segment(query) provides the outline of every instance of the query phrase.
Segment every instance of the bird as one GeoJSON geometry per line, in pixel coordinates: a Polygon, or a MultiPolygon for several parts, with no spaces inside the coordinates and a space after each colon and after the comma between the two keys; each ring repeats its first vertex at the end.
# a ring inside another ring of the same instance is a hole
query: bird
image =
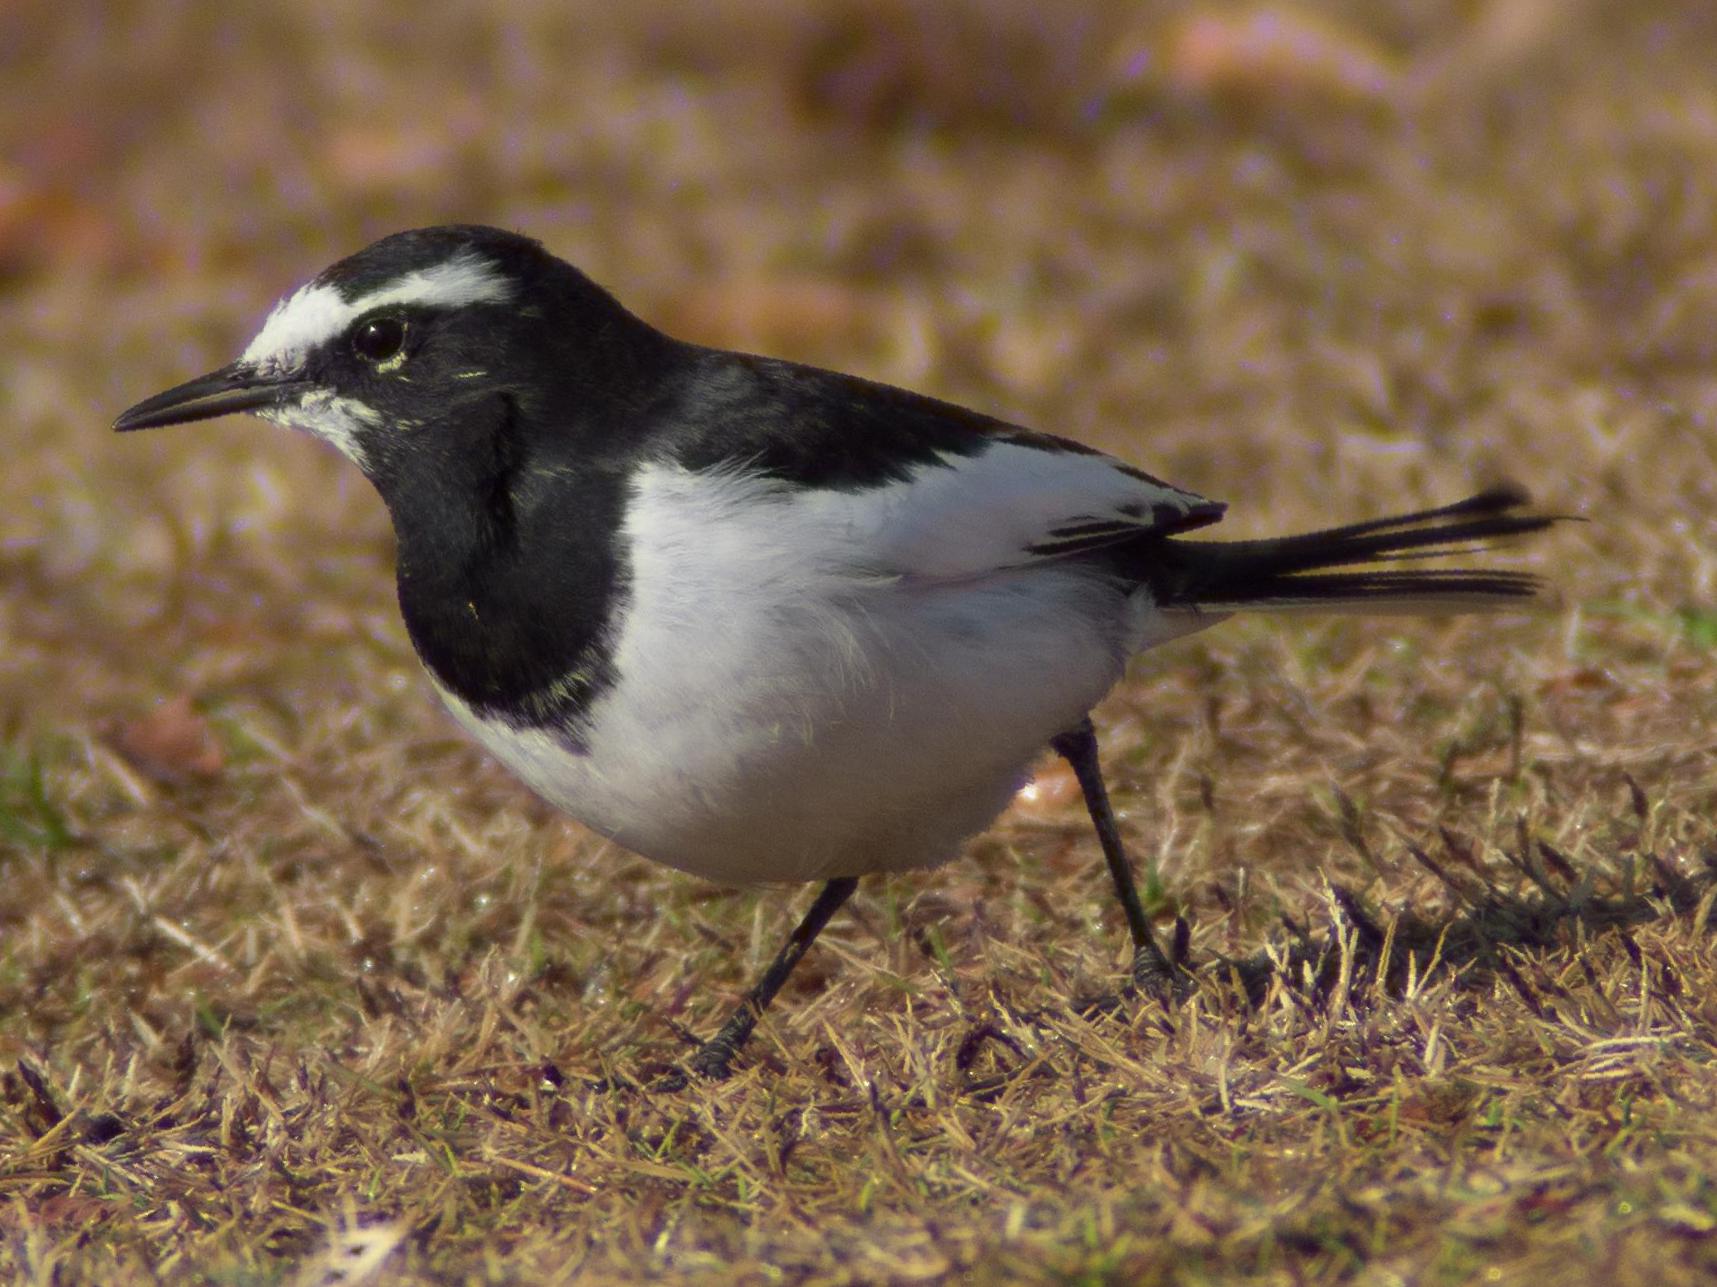
{"type": "Polygon", "coordinates": [[[1155,940],[1105,787],[1091,714],[1134,655],[1247,610],[1453,611],[1521,604],[1540,588],[1534,575],[1495,568],[1402,566],[1402,561],[1466,552],[1548,527],[1518,487],[1497,484],[1453,504],[1272,539],[1218,541],[1190,535],[1219,521],[1226,507],[1078,442],[850,374],[680,341],[655,328],[537,240],[513,231],[457,224],[396,232],[339,261],[278,301],[236,361],[131,406],[113,424],[122,433],[246,411],[329,442],[371,481],[392,517],[399,607],[412,645],[451,716],[535,792],[596,833],[654,861],[726,886],[818,883],[820,891],[770,964],[677,1075],[725,1078],[765,1009],[862,876],[942,865],[1003,812],[1047,747],[1067,760],[1080,787],[1133,943],[1127,987],[1159,992],[1186,967],[1155,940]]]}

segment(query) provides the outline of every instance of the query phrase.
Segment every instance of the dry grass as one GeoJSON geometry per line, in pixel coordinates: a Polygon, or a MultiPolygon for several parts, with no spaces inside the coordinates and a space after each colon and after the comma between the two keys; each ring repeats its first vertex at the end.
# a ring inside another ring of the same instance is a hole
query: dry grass
{"type": "Polygon", "coordinates": [[[0,405],[7,461],[0,487],[0,1275],[36,1282],[850,1281],[1699,1283],[1717,1273],[1717,952],[1712,943],[1717,704],[1717,269],[1717,25],[1687,5],[1332,3],[1305,17],[1294,57],[1250,54],[1197,6],[975,4],[595,6],[279,6],[242,21],[225,7],[36,2],[0,14],[0,405]],[[944,872],[866,885],[773,1010],[734,1080],[670,1095],[629,1088],[709,1029],[790,924],[805,893],[719,894],[590,840],[459,740],[420,680],[393,610],[383,511],[342,463],[249,422],[115,441],[103,427],[129,401],[224,360],[277,290],[381,230],[463,217],[528,228],[670,328],[863,370],[1091,440],[1235,505],[1240,536],[1411,505],[1504,474],[1587,519],[1519,555],[1560,587],[1552,610],[1524,621],[1236,623],[1153,656],[1098,715],[1114,786],[1158,911],[1187,918],[1200,983],[1183,1008],[1083,1020],[1066,1003],[1117,976],[1124,939],[1087,826],[1058,773],[944,872]]]}

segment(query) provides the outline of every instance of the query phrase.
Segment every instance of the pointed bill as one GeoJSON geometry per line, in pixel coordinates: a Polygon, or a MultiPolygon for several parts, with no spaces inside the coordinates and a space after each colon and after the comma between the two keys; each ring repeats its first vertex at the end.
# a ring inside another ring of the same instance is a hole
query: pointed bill
{"type": "Polygon", "coordinates": [[[269,374],[242,360],[148,398],[123,412],[114,423],[114,430],[122,432],[172,425],[217,417],[231,413],[264,411],[298,399],[313,387],[310,382],[290,374],[269,374]]]}

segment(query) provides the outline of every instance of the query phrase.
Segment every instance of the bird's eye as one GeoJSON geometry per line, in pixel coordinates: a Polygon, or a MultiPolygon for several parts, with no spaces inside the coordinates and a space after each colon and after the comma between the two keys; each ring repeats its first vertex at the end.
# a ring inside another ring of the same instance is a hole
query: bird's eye
{"type": "Polygon", "coordinates": [[[353,350],[360,356],[372,362],[381,363],[399,354],[403,347],[405,338],[405,322],[389,315],[361,319],[352,330],[350,340],[353,350]]]}

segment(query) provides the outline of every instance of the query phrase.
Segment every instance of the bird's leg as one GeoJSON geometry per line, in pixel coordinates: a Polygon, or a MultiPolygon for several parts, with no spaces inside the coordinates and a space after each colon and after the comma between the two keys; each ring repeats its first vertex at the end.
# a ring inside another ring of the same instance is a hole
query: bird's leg
{"type": "Polygon", "coordinates": [[[1076,727],[1052,739],[1051,748],[1067,760],[1078,780],[1127,921],[1134,947],[1132,986],[1165,999],[1171,994],[1177,968],[1157,942],[1141,904],[1128,855],[1125,851],[1100,770],[1096,735],[1088,717],[1076,727]]]}
{"type": "Polygon", "coordinates": [[[691,1072],[713,1080],[721,1080],[729,1074],[729,1063],[749,1037],[761,1013],[770,1003],[828,921],[853,893],[858,882],[856,877],[841,877],[827,882],[812,905],[767,969],[716,1035],[701,1045],[688,1062],[691,1072]]]}

